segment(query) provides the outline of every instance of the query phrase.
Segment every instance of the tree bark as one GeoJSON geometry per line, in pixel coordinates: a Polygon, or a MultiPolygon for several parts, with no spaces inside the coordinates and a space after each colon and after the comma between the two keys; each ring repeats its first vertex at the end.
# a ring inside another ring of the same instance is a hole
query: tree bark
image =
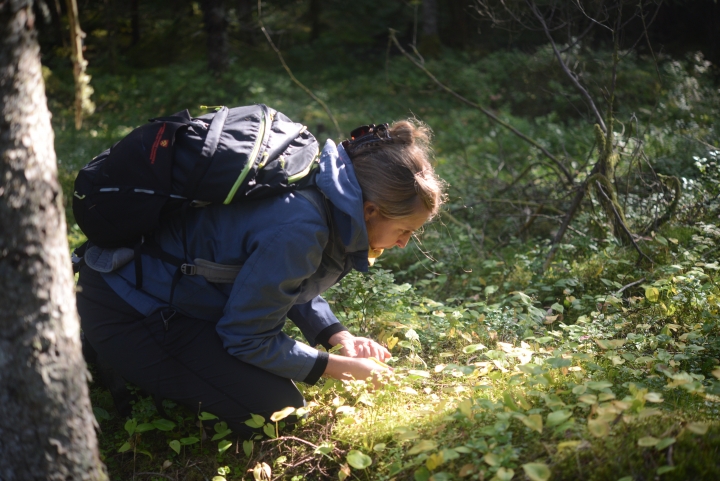
{"type": "Polygon", "coordinates": [[[228,23],[225,0],[203,0],[203,7],[205,27],[207,36],[208,64],[211,71],[215,73],[220,73],[226,70],[228,65],[228,41],[227,37],[228,23]]]}
{"type": "Polygon", "coordinates": [[[420,52],[427,57],[435,57],[440,54],[441,44],[438,32],[438,10],[436,0],[422,0],[422,29],[419,47],[420,52]]]}
{"type": "Polygon", "coordinates": [[[52,131],[41,72],[41,68],[30,0],[0,1],[0,106],[0,356],[0,479],[6,481],[21,480],[99,480],[107,478],[98,453],[94,419],[89,401],[87,384],[88,374],[82,357],[61,190],[58,183],[52,131]]]}
{"type": "Polygon", "coordinates": [[[66,0],[70,30],[72,53],[73,70],[75,85],[75,127],[78,131],[82,126],[83,117],[84,113],[93,114],[95,107],[90,98],[94,90],[90,87],[90,77],[86,72],[87,62],[83,56],[83,41],[85,34],[81,29],[79,21],[79,13],[76,0],[66,0]]]}

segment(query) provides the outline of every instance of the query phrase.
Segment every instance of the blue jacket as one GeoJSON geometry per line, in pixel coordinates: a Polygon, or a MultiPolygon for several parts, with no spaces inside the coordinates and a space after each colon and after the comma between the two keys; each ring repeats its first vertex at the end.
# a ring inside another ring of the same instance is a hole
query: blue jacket
{"type": "MultiPolygon", "coordinates": [[[[350,160],[342,147],[329,140],[323,149],[315,183],[326,199],[326,213],[302,195],[289,193],[266,199],[229,205],[213,205],[199,209],[190,209],[186,215],[188,261],[198,258],[221,264],[243,265],[233,284],[214,284],[199,276],[182,276],[175,290],[172,306],[185,315],[217,323],[217,331],[229,353],[245,362],[290,379],[315,383],[326,368],[328,355],[289,337],[282,332],[286,316],[299,327],[310,345],[325,344],[332,334],[345,330],[320,295],[354,268],[364,272],[368,269],[368,238],[363,215],[363,197],[350,160]]],[[[132,262],[113,272],[104,274],[105,280],[121,298],[146,316],[167,307],[175,267],[155,258],[142,256],[143,290],[135,290],[135,268],[132,262]]],[[[163,250],[183,259],[182,215],[170,215],[156,232],[155,239],[163,250]]]]}

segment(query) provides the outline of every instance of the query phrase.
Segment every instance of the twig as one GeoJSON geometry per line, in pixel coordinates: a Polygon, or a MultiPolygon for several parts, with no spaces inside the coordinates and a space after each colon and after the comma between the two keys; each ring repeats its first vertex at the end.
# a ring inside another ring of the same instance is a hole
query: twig
{"type": "Polygon", "coordinates": [[[279,437],[270,439],[263,441],[263,444],[268,443],[279,441],[287,440],[296,441],[307,445],[315,449],[318,449],[318,446],[312,443],[301,438],[296,437],[292,436],[281,436],[283,437],[279,437]]]}
{"type": "Polygon", "coordinates": [[[261,19],[261,5],[260,0],[258,0],[258,22],[268,42],[277,55],[282,65],[288,74],[291,80],[310,96],[314,100],[321,105],[330,119],[333,123],[337,131],[338,139],[343,138],[343,133],[337,121],[328,106],[309,89],[296,78],[289,67],[286,63],[282,54],[272,40],[261,19]]]}
{"type": "Polygon", "coordinates": [[[628,284],[624,286],[617,291],[616,290],[616,295],[620,294],[627,289],[636,285],[640,284],[646,280],[644,277],[643,278],[628,284]]]}
{"type": "Polygon", "coordinates": [[[573,84],[587,101],[597,120],[604,133],[607,129],[604,121],[594,102],[588,92],[580,83],[577,77],[569,68],[564,61],[556,45],[543,16],[539,12],[534,2],[528,1],[528,5],[542,26],[545,34],[549,40],[556,57],[563,71],[570,79],[573,84]]]}
{"type": "Polygon", "coordinates": [[[420,69],[442,89],[467,105],[479,110],[489,118],[509,130],[514,134],[539,150],[562,171],[567,180],[568,185],[573,183],[573,177],[569,170],[550,152],[537,142],[516,129],[508,123],[503,121],[487,109],[467,99],[446,86],[440,81],[401,46],[395,35],[395,30],[390,29],[390,38],[403,55],[411,61],[414,65],[420,69]]]}
{"type": "Polygon", "coordinates": [[[640,248],[636,242],[632,234],[626,225],[623,221],[614,204],[607,194],[604,191],[600,182],[596,181],[597,187],[598,185],[598,190],[601,194],[604,197],[611,207],[615,216],[623,230],[641,257],[647,259],[652,265],[653,262],[640,248]]]}
{"type": "Polygon", "coordinates": [[[552,242],[553,245],[547,256],[543,266],[543,270],[547,270],[551,263],[559,246],[560,241],[562,240],[571,222],[585,195],[586,189],[585,183],[579,187],[562,224],[552,242]]]}

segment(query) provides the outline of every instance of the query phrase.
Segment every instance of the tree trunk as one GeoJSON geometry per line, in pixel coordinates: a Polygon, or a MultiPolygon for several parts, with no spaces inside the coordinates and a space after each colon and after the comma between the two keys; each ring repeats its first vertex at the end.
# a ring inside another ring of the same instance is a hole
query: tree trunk
{"type": "Polygon", "coordinates": [[[208,65],[211,71],[215,73],[220,73],[227,69],[228,63],[228,42],[227,37],[228,21],[225,0],[204,0],[203,5],[205,28],[207,36],[208,60],[208,65]]]}
{"type": "Polygon", "coordinates": [[[419,47],[420,52],[427,57],[437,57],[440,53],[441,44],[438,32],[438,10],[436,0],[422,0],[422,29],[419,47]]]}
{"type": "Polygon", "coordinates": [[[0,2],[0,107],[0,275],[0,429],[0,479],[7,481],[32,479],[43,480],[98,480],[107,478],[98,453],[94,419],[89,401],[87,382],[88,374],[82,357],[61,190],[58,183],[52,131],[43,82],[30,0],[0,2]]]}
{"type": "Polygon", "coordinates": [[[76,0],[66,0],[70,30],[72,53],[73,70],[75,83],[75,127],[78,131],[82,126],[83,116],[86,112],[89,115],[94,112],[95,106],[90,98],[94,90],[90,86],[90,77],[86,72],[87,62],[83,56],[83,41],[85,34],[81,29],[79,21],[79,14],[76,0]]]}

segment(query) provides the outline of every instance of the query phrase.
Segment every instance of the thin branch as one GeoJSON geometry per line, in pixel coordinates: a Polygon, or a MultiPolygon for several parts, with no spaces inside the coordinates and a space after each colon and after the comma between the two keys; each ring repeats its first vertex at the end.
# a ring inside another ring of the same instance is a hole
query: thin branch
{"type": "Polygon", "coordinates": [[[514,134],[539,150],[562,171],[567,180],[568,185],[573,183],[573,177],[569,170],[562,164],[563,163],[536,141],[530,138],[499,118],[487,109],[467,99],[443,84],[430,72],[413,57],[402,48],[395,35],[395,30],[390,29],[390,38],[403,55],[411,61],[415,66],[419,68],[441,88],[465,104],[479,110],[489,118],[509,130],[514,134]]]}
{"type": "Polygon", "coordinates": [[[569,209],[566,214],[562,224],[555,236],[552,242],[553,245],[547,256],[543,266],[543,270],[547,270],[551,263],[559,246],[560,242],[563,238],[585,195],[586,191],[586,185],[582,184],[578,189],[569,209]]]}
{"type": "Polygon", "coordinates": [[[529,0],[526,0],[532,11],[541,24],[546,35],[550,42],[551,46],[560,65],[565,74],[569,77],[571,81],[588,103],[596,118],[603,132],[607,131],[604,121],[594,102],[588,92],[580,83],[576,75],[572,72],[564,61],[556,45],[544,18],[537,9],[535,3],[529,0]]]}
{"type": "Polygon", "coordinates": [[[279,441],[287,440],[296,441],[307,445],[317,450],[318,446],[312,443],[301,438],[296,437],[292,436],[282,436],[280,437],[274,438],[263,441],[263,444],[268,443],[279,441]]]}
{"type": "Polygon", "coordinates": [[[618,295],[622,293],[624,291],[629,288],[645,282],[646,279],[643,276],[643,278],[628,284],[619,289],[615,294],[618,295]]]}
{"type": "Polygon", "coordinates": [[[289,67],[286,63],[282,54],[273,42],[262,21],[261,16],[261,0],[258,0],[258,22],[268,42],[277,55],[283,67],[289,75],[290,79],[315,101],[320,104],[336,128],[338,139],[343,138],[343,133],[337,121],[328,106],[309,89],[296,78],[289,67]]]}

